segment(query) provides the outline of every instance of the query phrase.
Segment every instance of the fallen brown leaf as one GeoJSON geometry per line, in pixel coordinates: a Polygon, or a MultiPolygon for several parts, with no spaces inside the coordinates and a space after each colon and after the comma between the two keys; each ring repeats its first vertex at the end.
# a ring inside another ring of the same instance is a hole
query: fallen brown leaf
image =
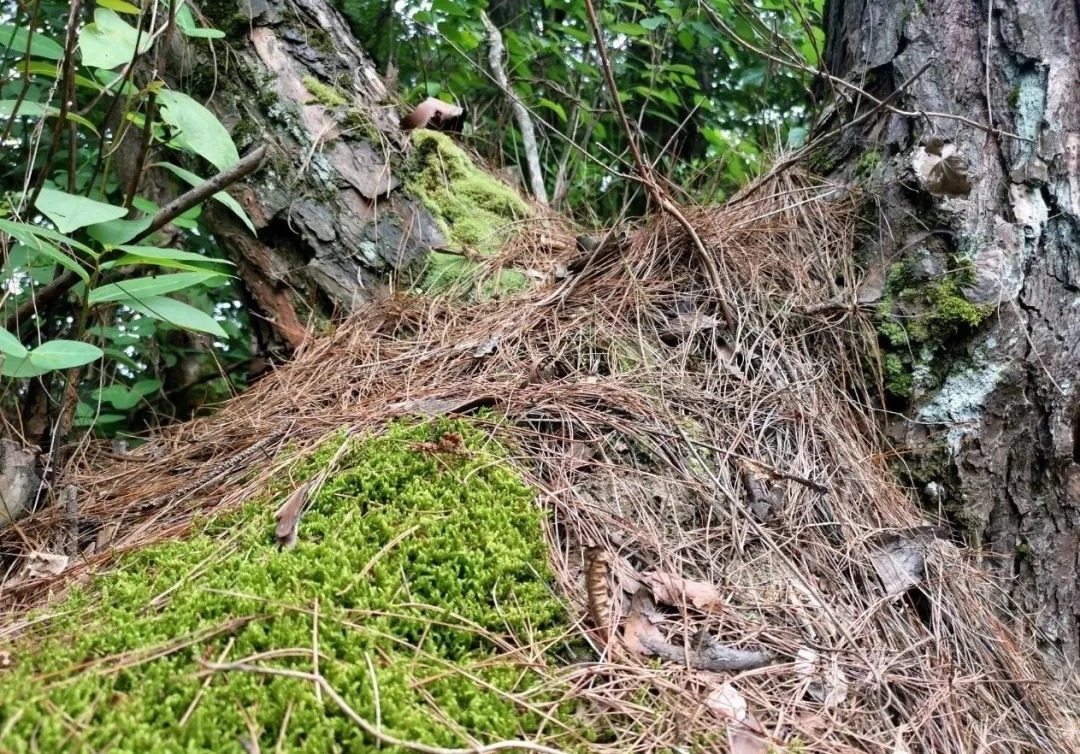
{"type": "Polygon", "coordinates": [[[623,639],[625,646],[630,652],[646,656],[652,655],[656,652],[647,645],[662,645],[666,644],[662,634],[656,624],[659,618],[654,604],[646,589],[640,589],[632,597],[630,610],[625,623],[623,639]]]}
{"type": "Polygon", "coordinates": [[[770,749],[763,728],[749,711],[745,698],[728,682],[710,692],[705,705],[716,715],[727,722],[728,741],[731,754],[766,754],[770,749]]]}
{"type": "Polygon", "coordinates": [[[298,527],[303,507],[307,500],[308,492],[314,480],[309,480],[296,489],[286,500],[277,511],[275,515],[277,522],[275,533],[275,539],[280,549],[294,546],[297,540],[298,527]]]}
{"type": "Polygon", "coordinates": [[[659,602],[675,606],[690,604],[700,610],[708,612],[719,612],[723,606],[723,600],[718,590],[710,583],[690,580],[670,574],[659,572],[651,572],[643,575],[643,581],[649,584],[655,599],[659,602]]]}

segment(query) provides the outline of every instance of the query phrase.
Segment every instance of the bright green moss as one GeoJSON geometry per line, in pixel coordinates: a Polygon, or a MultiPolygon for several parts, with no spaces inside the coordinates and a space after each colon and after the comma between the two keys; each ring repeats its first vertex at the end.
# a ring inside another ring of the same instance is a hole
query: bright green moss
{"type": "Polygon", "coordinates": [[[880,150],[873,149],[863,153],[858,160],[856,167],[856,175],[864,179],[872,176],[874,172],[880,164],[882,160],[882,154],[880,150]]]}
{"type": "Polygon", "coordinates": [[[324,466],[339,444],[332,443],[276,487],[268,499],[248,504],[239,514],[206,525],[187,541],[162,544],[122,557],[114,572],[98,577],[89,591],[77,591],[52,608],[56,617],[8,647],[16,664],[0,674],[0,751],[239,752],[248,731],[245,714],[257,730],[261,751],[273,751],[280,734],[286,752],[376,752],[376,747],[327,698],[319,703],[309,682],[242,672],[216,673],[183,726],[179,724],[203,685],[196,659],[239,661],[311,673],[313,609],[318,601],[319,670],[356,711],[373,722],[379,713],[384,730],[398,737],[448,747],[467,744],[451,725],[484,742],[539,731],[542,719],[506,696],[529,693],[533,702],[545,702],[538,672],[510,660],[496,645],[515,646],[558,632],[564,612],[550,590],[540,518],[531,493],[483,434],[457,423],[411,427],[395,426],[383,437],[355,442],[302,518],[297,547],[279,552],[274,545],[272,511],[290,490],[324,466]],[[464,455],[416,450],[413,445],[451,431],[461,434],[470,450],[464,455]]]}
{"type": "MultiPolygon", "coordinates": [[[[527,205],[513,190],[477,167],[463,150],[444,134],[426,130],[418,130],[413,134],[415,163],[408,172],[407,190],[421,201],[434,217],[451,246],[482,254],[493,253],[512,235],[514,223],[531,215],[527,205]]],[[[455,278],[460,278],[476,268],[476,264],[458,257],[452,260],[433,256],[422,286],[426,289],[440,287],[455,278]]],[[[518,283],[526,281],[523,275],[518,283]]],[[[501,293],[509,292],[500,288],[501,293]]]]}
{"type": "Polygon", "coordinates": [[[302,79],[303,85],[319,103],[332,108],[346,104],[347,98],[339,91],[333,87],[321,82],[313,76],[308,75],[302,79]]]}

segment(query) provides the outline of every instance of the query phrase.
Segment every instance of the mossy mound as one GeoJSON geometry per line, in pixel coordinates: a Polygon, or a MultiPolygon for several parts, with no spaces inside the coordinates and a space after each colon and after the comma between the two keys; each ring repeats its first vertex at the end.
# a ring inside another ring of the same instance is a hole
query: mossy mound
{"type": "Polygon", "coordinates": [[[273,509],[299,482],[324,468],[338,443],[314,456],[268,496],[228,518],[206,524],[191,539],[157,545],[120,558],[117,569],[50,608],[51,618],[7,648],[14,664],[0,673],[0,750],[16,752],[140,752],[243,751],[242,741],[255,735],[264,751],[317,752],[375,752],[377,745],[325,697],[320,704],[310,681],[243,671],[207,673],[199,661],[239,662],[311,673],[316,608],[320,673],[354,710],[398,738],[447,747],[530,734],[542,729],[542,716],[512,699],[549,700],[539,672],[507,656],[505,649],[558,632],[564,612],[550,588],[540,518],[529,490],[481,434],[457,423],[395,428],[382,437],[354,442],[301,520],[297,546],[280,552],[274,544],[273,509]],[[465,438],[462,451],[449,454],[421,444],[451,431],[465,438]]]}
{"type": "MultiPolygon", "coordinates": [[[[415,163],[408,172],[407,190],[421,201],[433,215],[451,246],[474,253],[493,254],[511,235],[514,222],[530,216],[529,208],[516,192],[476,166],[467,154],[446,135],[433,131],[419,130],[413,133],[415,163]]],[[[422,286],[427,290],[440,288],[470,272],[477,264],[460,255],[432,252],[422,286]]],[[[506,271],[508,290],[500,284],[498,293],[508,293],[528,286],[524,275],[516,271],[506,271]]]]}

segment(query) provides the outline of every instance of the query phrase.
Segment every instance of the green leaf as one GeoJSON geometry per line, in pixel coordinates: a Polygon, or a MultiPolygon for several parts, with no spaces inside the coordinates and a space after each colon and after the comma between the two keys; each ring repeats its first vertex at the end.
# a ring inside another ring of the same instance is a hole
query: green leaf
{"type": "Polygon", "coordinates": [[[175,16],[177,25],[181,30],[184,35],[193,38],[203,38],[214,39],[223,38],[226,36],[224,32],[216,29],[198,26],[193,14],[187,5],[181,5],[178,9],[175,16]]]}
{"type": "Polygon", "coordinates": [[[7,48],[12,52],[22,55],[26,54],[28,41],[31,56],[60,61],[65,54],[62,45],[36,31],[31,38],[26,28],[16,27],[10,24],[0,24],[0,52],[7,48]]]}
{"type": "Polygon", "coordinates": [[[22,358],[26,356],[28,352],[22,345],[18,338],[3,328],[0,328],[0,352],[8,356],[18,358],[22,358]]]}
{"type": "Polygon", "coordinates": [[[46,238],[77,249],[95,258],[99,256],[91,248],[63,234],[51,229],[19,222],[0,219],[0,230],[28,245],[37,248],[38,238],[46,238]]]}
{"type": "Polygon", "coordinates": [[[88,235],[106,246],[114,246],[125,243],[144,231],[152,224],[152,216],[147,216],[142,218],[134,220],[119,219],[93,225],[87,228],[88,235]]]}
{"type": "Polygon", "coordinates": [[[548,99],[542,99],[539,103],[539,105],[551,109],[560,119],[565,124],[567,121],[567,117],[564,108],[559,104],[548,99]]]}
{"type": "MultiPolygon", "coordinates": [[[[256,235],[256,229],[247,214],[236,200],[224,191],[219,191],[212,197],[234,213],[252,233],[256,235]]],[[[154,163],[151,167],[162,167],[170,171],[194,187],[204,182],[202,178],[191,172],[172,164],[165,162],[154,163]]]]}
{"type": "Polygon", "coordinates": [[[208,314],[183,302],[162,296],[139,300],[125,302],[127,306],[145,315],[168,322],[184,329],[208,333],[227,339],[227,335],[219,323],[208,314]]]}
{"type": "Polygon", "coordinates": [[[37,376],[48,372],[81,366],[101,358],[105,353],[95,345],[76,341],[59,339],[46,342],[29,352],[26,357],[19,359],[6,359],[0,369],[0,374],[11,377],[22,378],[37,376]]]}
{"type": "Polygon", "coordinates": [[[44,241],[38,240],[37,251],[43,255],[51,259],[58,264],[76,274],[85,283],[89,283],[90,279],[89,273],[85,269],[78,261],[55,246],[44,241]]]}
{"type": "Polygon", "coordinates": [[[155,379],[144,379],[138,381],[132,386],[132,390],[139,395],[144,397],[160,390],[163,385],[162,381],[155,379]]]}
{"type": "Polygon", "coordinates": [[[469,12],[460,6],[460,3],[450,0],[433,0],[431,7],[435,11],[444,13],[450,16],[454,16],[464,18],[470,18],[469,12]]]}
{"type": "Polygon", "coordinates": [[[199,253],[167,248],[148,246],[118,245],[117,248],[129,254],[149,259],[176,261],[191,261],[205,263],[227,264],[232,265],[230,261],[224,259],[208,257],[199,253]]]}
{"type": "Polygon", "coordinates": [[[153,41],[149,34],[144,33],[140,35],[139,31],[121,19],[117,13],[109,8],[100,7],[95,10],[94,23],[89,24],[80,31],[78,47],[85,65],[104,69],[113,69],[132,60],[135,55],[143,53],[151,46],[153,41]]]}
{"type": "Polygon", "coordinates": [[[154,265],[162,267],[199,272],[206,271],[205,265],[210,264],[232,265],[233,263],[227,260],[208,257],[197,253],[167,248],[161,248],[146,246],[120,246],[115,247],[126,252],[123,256],[102,266],[108,268],[137,264],[154,265]]]}
{"type": "MultiPolygon", "coordinates": [[[[26,100],[19,104],[17,100],[2,100],[0,104],[0,117],[12,117],[18,104],[18,117],[56,117],[60,115],[59,108],[44,105],[38,102],[26,100]]],[[[69,111],[66,115],[66,120],[78,123],[87,127],[94,133],[98,134],[96,127],[93,123],[85,118],[69,111]]]]}
{"type": "Polygon", "coordinates": [[[640,23],[641,26],[650,31],[654,31],[661,26],[665,25],[669,20],[664,16],[654,16],[654,17],[643,19],[640,23]]]}
{"type": "Polygon", "coordinates": [[[91,291],[88,300],[91,305],[114,301],[120,302],[133,307],[139,301],[178,291],[216,279],[223,280],[224,276],[218,273],[208,272],[182,272],[138,278],[105,285],[91,291]]]}
{"type": "Polygon", "coordinates": [[[174,141],[180,148],[205,158],[220,171],[224,170],[239,161],[239,156],[228,132],[213,113],[189,96],[172,90],[161,90],[158,95],[161,119],[179,131],[174,141]]]}
{"type": "MultiPolygon", "coordinates": [[[[56,79],[60,77],[61,69],[56,64],[40,62],[31,62],[29,68],[30,74],[42,75],[56,79]]],[[[74,80],[77,85],[97,91],[102,90],[102,85],[93,80],[83,76],[75,75],[74,80]]]]}
{"type": "Polygon", "coordinates": [[[141,402],[142,396],[134,392],[127,387],[121,384],[114,384],[102,389],[91,392],[91,397],[98,401],[110,403],[116,409],[125,411],[133,408],[141,402]]]}
{"type": "Polygon", "coordinates": [[[127,209],[47,188],[41,190],[35,207],[54,222],[61,233],[67,233],[91,225],[117,219],[127,214],[127,209]]]}
{"type": "Polygon", "coordinates": [[[125,13],[135,15],[140,15],[142,9],[124,0],[95,0],[98,6],[110,9],[119,13],[125,13]]]}
{"type": "Polygon", "coordinates": [[[640,24],[628,23],[623,22],[610,25],[610,31],[619,34],[636,37],[648,35],[648,30],[640,24]]]}

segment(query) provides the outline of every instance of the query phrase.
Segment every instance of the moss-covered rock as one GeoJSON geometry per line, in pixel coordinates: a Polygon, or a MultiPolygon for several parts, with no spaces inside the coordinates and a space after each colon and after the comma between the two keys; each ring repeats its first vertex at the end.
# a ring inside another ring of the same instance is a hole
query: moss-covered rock
{"type": "Polygon", "coordinates": [[[273,509],[299,482],[323,469],[339,443],[332,443],[263,499],[224,519],[205,524],[197,535],[123,556],[114,570],[50,608],[50,618],[6,648],[14,664],[0,673],[0,750],[15,752],[242,752],[241,741],[255,735],[262,751],[314,752],[375,752],[376,745],[328,699],[318,700],[310,681],[243,671],[207,673],[199,661],[224,661],[311,672],[316,603],[319,671],[355,710],[397,737],[449,747],[465,745],[467,735],[485,741],[538,731],[543,719],[510,696],[525,693],[543,704],[540,674],[500,651],[559,630],[564,612],[550,590],[540,515],[527,488],[483,435],[458,423],[396,428],[381,437],[354,442],[301,520],[297,546],[281,552],[275,547],[273,509]],[[449,454],[422,443],[451,432],[464,437],[463,451],[449,454]]]}

